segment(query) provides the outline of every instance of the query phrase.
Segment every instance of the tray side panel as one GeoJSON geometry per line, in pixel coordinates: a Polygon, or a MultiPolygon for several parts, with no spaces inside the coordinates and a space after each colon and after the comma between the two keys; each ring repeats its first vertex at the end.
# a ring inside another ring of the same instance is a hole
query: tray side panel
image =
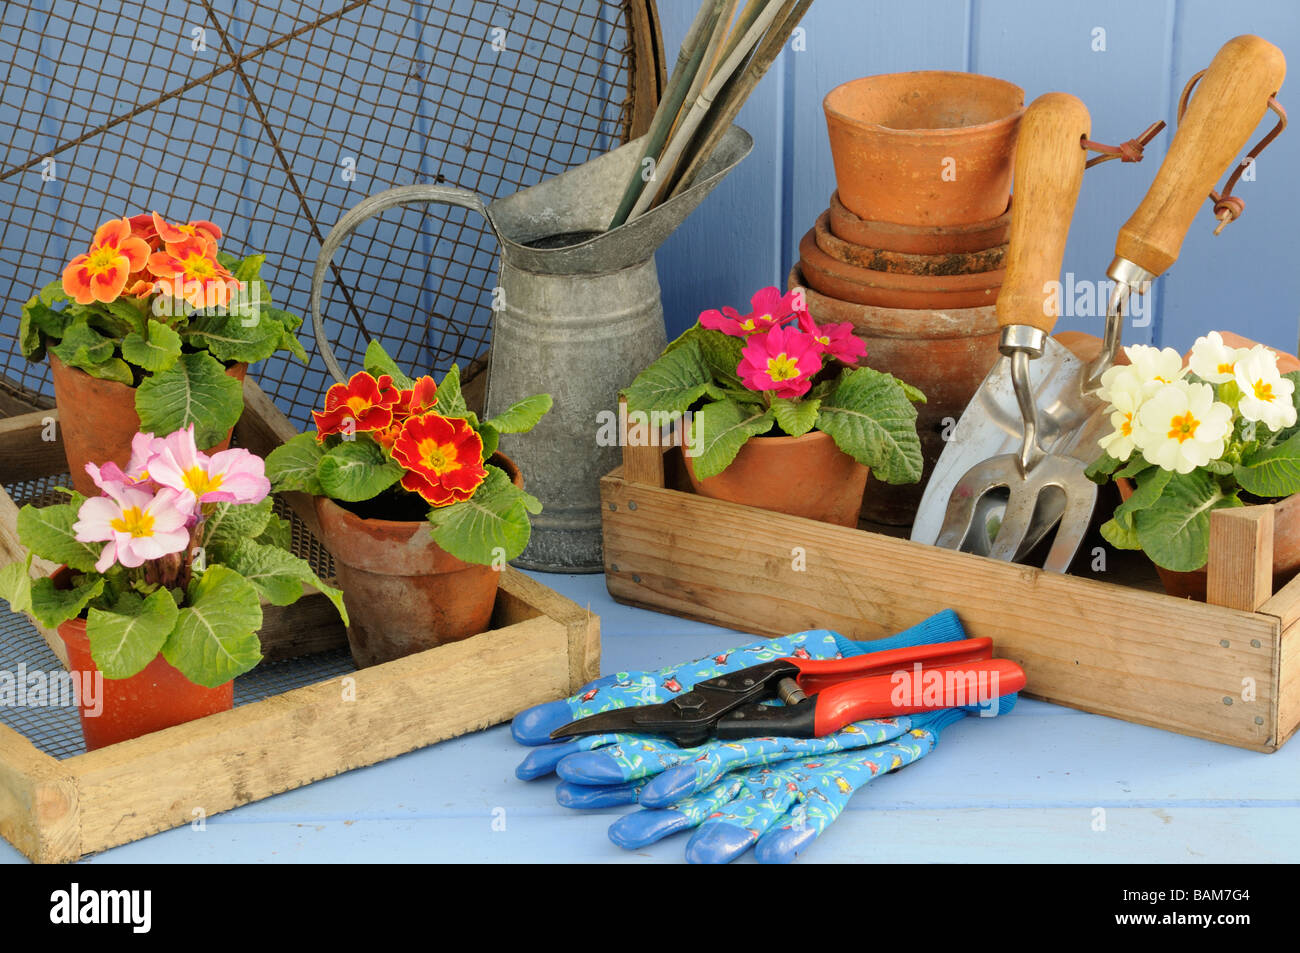
{"type": "Polygon", "coordinates": [[[80,856],[79,821],[75,788],[57,761],[37,750],[21,735],[4,725],[0,725],[0,834],[30,859],[39,863],[68,861],[80,856]]]}
{"type": "Polygon", "coordinates": [[[197,808],[206,816],[504,721],[523,709],[568,693],[567,629],[555,620],[538,617],[509,627],[285,694],[63,761],[75,780],[81,806],[82,853],[92,853],[193,821],[197,808]]]}
{"type": "Polygon", "coordinates": [[[1281,637],[1277,744],[1281,745],[1300,728],[1300,623],[1295,623],[1284,630],[1281,637]]]}
{"type": "Polygon", "coordinates": [[[601,483],[608,591],[618,600],[767,636],[826,626],[860,639],[878,638],[899,631],[945,608],[956,608],[970,635],[994,637],[998,654],[1024,666],[1031,695],[1080,709],[1264,751],[1276,746],[1274,722],[1279,624],[1277,618],[1180,600],[1097,581],[1059,575],[873,534],[606,477],[601,483]],[[1254,688],[1254,699],[1242,699],[1246,683],[1254,688]]]}

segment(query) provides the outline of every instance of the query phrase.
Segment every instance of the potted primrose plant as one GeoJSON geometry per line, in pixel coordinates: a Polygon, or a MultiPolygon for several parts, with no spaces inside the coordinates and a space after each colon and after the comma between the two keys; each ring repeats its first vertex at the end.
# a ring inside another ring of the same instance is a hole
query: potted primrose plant
{"type": "Polygon", "coordinates": [[[1141,550],[1154,562],[1168,594],[1205,600],[1211,514],[1216,509],[1275,502],[1274,573],[1279,580],[1291,577],[1300,566],[1300,486],[1299,363],[1291,357],[1233,335],[1213,332],[1196,340],[1186,363],[1174,349],[1135,345],[1124,349],[1130,363],[1113,367],[1103,375],[1101,397],[1108,402],[1113,430],[1099,441],[1103,454],[1089,467],[1088,476],[1102,485],[1114,478],[1123,500],[1100,531],[1115,548],[1141,550]]]}
{"type": "Polygon", "coordinates": [[[258,254],[240,259],[219,249],[222,230],[210,222],[171,223],[156,212],[108,220],[97,229],[88,250],[70,260],[62,275],[23,305],[18,334],[23,355],[30,361],[49,359],[65,449],[75,489],[88,496],[97,491],[84,470],[90,460],[108,460],[125,467],[130,456],[132,436],[137,432],[169,433],[193,425],[199,447],[224,450],[243,408],[241,383],[247,366],[285,348],[305,363],[308,357],[294,334],[302,319],[273,306],[269,290],[258,274],[266,256],[258,254]]]}
{"type": "Polygon", "coordinates": [[[869,471],[885,483],[916,483],[922,475],[922,458],[913,403],[926,399],[920,391],[884,372],[859,365],[867,350],[849,323],[817,325],[804,307],[801,288],[785,294],[770,286],[754,294],[748,315],[731,308],[704,311],[695,325],[674,341],[625,391],[630,421],[633,414],[662,415],[679,420],[687,474],[696,493],[847,526],[856,526],[869,471]]]}
{"type": "Polygon", "coordinates": [[[365,370],[328,389],[323,410],[315,413],[316,433],[300,434],[267,456],[268,473],[276,489],[312,493],[324,544],[335,557],[338,577],[350,615],[349,640],[357,666],[369,666],[481,633],[489,627],[502,568],[524,550],[531,533],[529,514],[541,512],[541,503],[525,491],[515,464],[495,451],[501,433],[527,433],[552,406],[550,395],[531,396],[490,420],[481,421],[465,406],[456,365],[437,385],[428,375],[415,380],[405,375],[376,342],[370,343],[364,359],[365,370]]]}
{"type": "Polygon", "coordinates": [[[135,434],[127,466],[87,464],[87,474],[99,492],[90,498],[69,490],[69,502],[45,507],[24,506],[16,519],[19,538],[29,550],[28,559],[0,567],[0,593],[15,611],[28,611],[47,628],[55,628],[68,648],[69,667],[81,680],[102,677],[102,711],[79,698],[88,751],[233,707],[233,679],[260,663],[261,600],[288,606],[301,596],[304,582],[328,596],[345,616],[340,592],[321,583],[307,563],[289,552],[289,524],[274,516],[262,459],[240,448],[207,455],[197,450],[193,426],[160,439],[149,433],[135,434]],[[53,577],[30,579],[32,555],[62,564],[53,577]]]}

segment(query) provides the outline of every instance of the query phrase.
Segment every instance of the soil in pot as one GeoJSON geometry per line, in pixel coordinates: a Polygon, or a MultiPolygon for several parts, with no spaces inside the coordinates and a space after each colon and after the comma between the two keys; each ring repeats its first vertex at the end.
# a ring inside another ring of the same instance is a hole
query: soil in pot
{"type": "MultiPolygon", "coordinates": [[[[373,666],[484,632],[489,627],[501,573],[494,567],[463,562],[434,544],[426,517],[428,506],[418,495],[392,490],[368,502],[343,504],[319,496],[313,499],[324,543],[333,556],[350,621],[347,634],[357,667],[373,666]]],[[[504,456],[496,453],[490,462],[505,469],[517,486],[523,486],[517,467],[504,456]]]]}
{"type": "MultiPolygon", "coordinates": [[[[62,363],[57,356],[50,353],[52,378],[59,415],[60,431],[74,489],[86,496],[96,496],[100,492],[84,469],[87,462],[102,464],[111,460],[124,468],[129,461],[131,440],[139,430],[139,418],[135,409],[135,389],[119,382],[99,379],[62,363]]],[[[247,370],[247,364],[237,364],[226,369],[228,375],[242,382],[247,370]]],[[[228,449],[230,442],[229,434],[225,441],[204,451],[210,453],[228,449]]]]}
{"type": "Polygon", "coordinates": [[[720,474],[701,480],[696,477],[692,457],[685,455],[686,469],[692,488],[700,495],[850,527],[856,527],[869,471],[839,449],[829,435],[819,431],[812,431],[800,437],[778,436],[753,437],[745,443],[730,466],[720,474]]]}
{"type": "MultiPolygon", "coordinates": [[[[212,689],[196,685],[159,655],[140,672],[130,678],[114,680],[103,678],[93,660],[84,619],[74,619],[60,625],[57,630],[68,651],[70,672],[76,673],[83,688],[79,701],[79,713],[87,750],[94,750],[223,711],[231,710],[233,703],[233,681],[212,689]],[[91,686],[91,692],[84,691],[87,684],[91,686]]],[[[70,583],[70,574],[65,568],[54,576],[57,585],[70,583]]]]}

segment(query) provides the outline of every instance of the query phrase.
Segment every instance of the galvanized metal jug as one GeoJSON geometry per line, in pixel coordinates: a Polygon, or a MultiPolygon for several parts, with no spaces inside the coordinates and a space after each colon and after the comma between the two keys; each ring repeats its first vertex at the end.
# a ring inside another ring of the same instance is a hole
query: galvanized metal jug
{"type": "Polygon", "coordinates": [[[314,268],[311,299],[314,333],[328,368],[339,382],[346,379],[324,334],[319,312],[322,286],[334,252],[358,223],[401,204],[442,202],[482,213],[497,236],[501,251],[485,412],[489,416],[534,393],[550,393],[555,407],[530,434],[502,436],[501,449],[519,464],[528,490],[542,500],[544,511],[534,518],[531,543],[515,564],[544,571],[595,572],[603,570],[598,480],[621,461],[619,446],[597,444],[602,412],[617,414],[618,392],[658,356],[667,341],[654,252],[752,147],[751,136],[732,125],[691,188],[617,229],[605,230],[641,157],[641,140],[636,140],[552,179],[485,206],[473,192],[439,185],[402,186],[372,195],[347,212],[326,237],[314,268]]]}

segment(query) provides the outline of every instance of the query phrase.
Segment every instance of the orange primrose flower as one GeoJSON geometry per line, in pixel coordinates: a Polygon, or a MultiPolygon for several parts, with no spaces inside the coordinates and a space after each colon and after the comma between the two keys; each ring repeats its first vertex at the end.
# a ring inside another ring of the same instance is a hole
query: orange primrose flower
{"type": "Polygon", "coordinates": [[[406,421],[411,418],[422,416],[437,404],[436,387],[432,377],[424,376],[415,381],[412,388],[400,390],[398,400],[394,403],[392,420],[389,426],[383,430],[375,432],[375,436],[379,443],[387,449],[391,450],[394,442],[406,421]]]}
{"type": "Polygon", "coordinates": [[[317,440],[336,433],[382,431],[391,425],[393,417],[393,405],[399,400],[399,391],[393,387],[390,375],[383,375],[377,379],[365,372],[358,372],[352,376],[346,384],[335,384],[327,390],[324,412],[313,412],[318,431],[317,440]]]}
{"type": "Polygon", "coordinates": [[[203,239],[191,237],[180,243],[167,243],[163,250],[154,252],[148,259],[148,269],[156,280],[158,289],[166,296],[186,299],[195,309],[226,305],[232,285],[238,287],[230,272],[211,255],[203,239]]]}
{"type": "Polygon", "coordinates": [[[424,500],[437,507],[468,500],[486,477],[487,472],[482,463],[483,441],[465,419],[426,414],[425,416],[409,418],[403,426],[392,447],[393,458],[408,470],[400,482],[403,488],[419,494],[424,500]]]}
{"type": "Polygon", "coordinates": [[[183,243],[189,239],[197,239],[207,247],[209,256],[216,258],[217,244],[222,234],[221,229],[213,223],[205,220],[193,220],[184,225],[169,223],[155,211],[151,217],[154,230],[163,243],[170,245],[183,243]]]}
{"type": "Polygon", "coordinates": [[[132,274],[142,269],[149,258],[149,245],[132,234],[129,219],[121,218],[107,221],[97,229],[89,252],[76,257],[65,267],[62,277],[63,291],[79,304],[86,305],[95,302],[111,303],[121,294],[132,274]]]}

